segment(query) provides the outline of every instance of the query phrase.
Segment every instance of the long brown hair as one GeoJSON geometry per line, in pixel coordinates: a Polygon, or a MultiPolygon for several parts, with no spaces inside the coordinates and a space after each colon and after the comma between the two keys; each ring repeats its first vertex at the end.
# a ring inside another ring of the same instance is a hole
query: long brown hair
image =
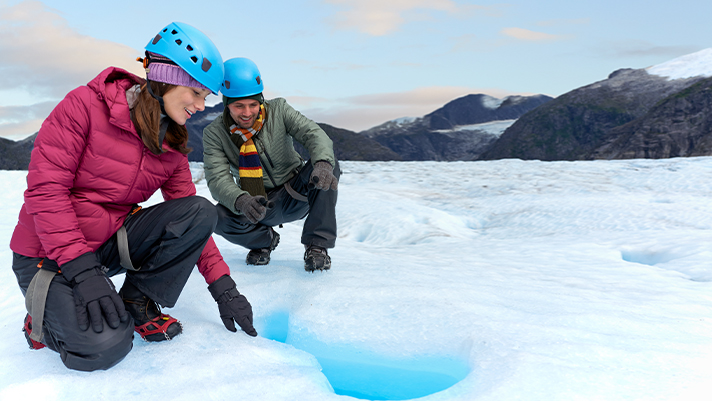
{"type": "MultiPolygon", "coordinates": [[[[158,144],[159,136],[161,110],[159,102],[149,92],[145,82],[141,88],[137,101],[131,113],[131,118],[137,131],[146,147],[155,154],[161,154],[162,144],[158,144]]],[[[169,124],[166,131],[165,140],[170,147],[185,155],[189,153],[193,149],[187,147],[188,139],[188,131],[184,125],[180,125],[168,117],[169,124]]],[[[150,81],[151,89],[157,96],[163,97],[167,92],[176,87],[175,85],[152,81],[150,81]]]]}

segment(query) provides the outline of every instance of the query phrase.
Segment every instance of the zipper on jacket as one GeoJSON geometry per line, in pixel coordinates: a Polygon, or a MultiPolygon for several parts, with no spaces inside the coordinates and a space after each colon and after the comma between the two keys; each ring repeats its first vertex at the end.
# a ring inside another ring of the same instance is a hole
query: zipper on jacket
{"type": "Polygon", "coordinates": [[[274,168],[274,165],[261,140],[257,137],[253,137],[253,141],[254,141],[256,146],[259,143],[261,150],[257,151],[260,155],[264,155],[266,157],[270,167],[270,169],[264,169],[262,170],[266,171],[269,179],[272,184],[272,187],[275,188],[277,187],[276,183],[270,171],[274,168]]]}
{"type": "Polygon", "coordinates": [[[130,190],[126,193],[124,199],[127,199],[130,195],[132,189],[134,189],[138,180],[140,175],[144,168],[144,163],[146,150],[145,146],[143,146],[141,152],[139,165],[133,180],[132,181],[129,187],[130,190]]]}

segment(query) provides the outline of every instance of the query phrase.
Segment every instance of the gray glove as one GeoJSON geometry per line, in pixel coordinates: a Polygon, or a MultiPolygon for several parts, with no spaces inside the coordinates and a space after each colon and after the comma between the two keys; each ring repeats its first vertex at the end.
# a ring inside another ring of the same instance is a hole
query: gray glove
{"type": "Polygon", "coordinates": [[[235,209],[246,217],[252,224],[256,224],[260,221],[265,218],[268,206],[267,200],[262,195],[255,196],[245,193],[237,198],[235,202],[235,209]]]}
{"type": "Polygon", "coordinates": [[[314,164],[313,171],[310,178],[310,187],[312,184],[314,188],[325,191],[330,189],[336,191],[338,186],[338,181],[333,172],[333,168],[330,163],[323,161],[319,161],[314,164]]]}

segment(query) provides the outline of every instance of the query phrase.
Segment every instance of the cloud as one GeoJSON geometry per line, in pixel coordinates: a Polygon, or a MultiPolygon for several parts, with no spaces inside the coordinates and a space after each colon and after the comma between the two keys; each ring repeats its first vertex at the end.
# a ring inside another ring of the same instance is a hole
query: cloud
{"type": "Polygon", "coordinates": [[[498,98],[516,94],[528,95],[524,93],[515,93],[493,88],[443,87],[422,87],[410,91],[362,95],[338,99],[325,99],[321,101],[310,97],[307,102],[301,103],[299,99],[294,97],[288,97],[289,101],[306,116],[315,121],[358,132],[401,117],[420,117],[436,110],[455,99],[470,94],[483,93],[498,98]]]}
{"type": "Polygon", "coordinates": [[[426,17],[421,13],[435,11],[446,12],[452,15],[460,16],[464,14],[468,14],[473,10],[486,10],[490,7],[475,6],[471,5],[465,6],[459,5],[451,0],[328,0],[324,0],[325,3],[339,6],[343,6],[344,10],[337,12],[335,18],[330,21],[337,29],[354,29],[373,36],[382,36],[394,32],[402,25],[411,20],[421,20],[426,17]]]}
{"type": "Polygon", "coordinates": [[[659,58],[673,58],[700,50],[699,47],[682,45],[668,46],[664,46],[656,45],[646,41],[628,40],[630,41],[624,41],[610,42],[605,46],[598,49],[598,52],[608,57],[639,58],[646,58],[650,57],[659,58]]]}
{"type": "Polygon", "coordinates": [[[554,19],[537,22],[537,25],[542,26],[567,26],[590,25],[590,18],[579,18],[577,19],[554,19]]]}
{"type": "Polygon", "coordinates": [[[521,28],[512,27],[502,29],[501,33],[509,37],[520,40],[527,41],[537,42],[546,41],[551,41],[563,39],[563,36],[554,35],[540,32],[533,31],[521,28]]]}
{"type": "Polygon", "coordinates": [[[453,38],[451,42],[452,43],[451,52],[488,52],[507,45],[513,41],[509,39],[500,37],[496,38],[481,38],[474,34],[465,34],[453,38]]]}
{"type": "Polygon", "coordinates": [[[300,66],[304,66],[316,70],[324,72],[333,71],[348,71],[361,70],[366,69],[371,67],[362,64],[350,63],[335,63],[327,64],[319,63],[309,60],[301,59],[296,60],[292,60],[291,63],[300,66]]]}
{"type": "Polygon", "coordinates": [[[44,119],[48,116],[52,109],[56,106],[56,102],[51,101],[47,102],[43,102],[29,106],[0,106],[0,136],[7,139],[18,140],[26,137],[38,131],[44,119]]]}
{"type": "Polygon", "coordinates": [[[39,98],[61,98],[74,87],[85,84],[105,68],[112,65],[128,69],[138,74],[144,73],[135,59],[139,54],[136,49],[108,41],[95,39],[78,33],[68,26],[66,20],[40,2],[36,1],[24,1],[12,6],[0,6],[0,87],[5,91],[22,89],[39,98]]]}
{"type": "Polygon", "coordinates": [[[0,2],[0,106],[0,137],[20,137],[30,135],[38,130],[42,121],[56,104],[70,91],[76,87],[87,83],[108,66],[118,66],[143,77],[143,69],[134,59],[141,54],[135,49],[109,41],[96,39],[79,33],[69,27],[66,20],[53,10],[38,1],[24,1],[11,6],[0,2]]]}

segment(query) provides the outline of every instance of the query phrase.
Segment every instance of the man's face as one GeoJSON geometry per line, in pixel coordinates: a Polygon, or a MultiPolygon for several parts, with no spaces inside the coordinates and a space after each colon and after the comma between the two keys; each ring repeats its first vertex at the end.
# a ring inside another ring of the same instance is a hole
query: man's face
{"type": "Polygon", "coordinates": [[[251,128],[259,114],[260,104],[257,100],[249,99],[244,99],[229,103],[228,108],[231,116],[240,128],[245,129],[251,128]]]}

